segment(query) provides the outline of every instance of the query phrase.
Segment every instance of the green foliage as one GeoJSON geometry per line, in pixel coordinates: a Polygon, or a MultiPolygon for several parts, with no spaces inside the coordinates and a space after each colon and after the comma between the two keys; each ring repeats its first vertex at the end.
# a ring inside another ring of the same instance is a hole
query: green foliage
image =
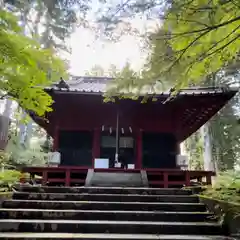
{"type": "MultiPolygon", "coordinates": [[[[237,121],[238,117],[235,112],[234,107],[236,107],[236,101],[238,101],[238,95],[236,98],[231,101],[209,121],[208,125],[210,137],[210,145],[212,157],[212,160],[217,171],[222,171],[234,169],[236,166],[239,158],[240,148],[239,135],[240,127],[237,121]]],[[[201,131],[197,131],[197,132],[190,136],[184,143],[189,159],[189,165],[190,169],[196,170],[203,169],[203,137],[201,131]]]]}
{"type": "Polygon", "coordinates": [[[209,186],[203,193],[205,195],[213,198],[230,202],[240,203],[240,171],[235,171],[231,171],[221,172],[216,178],[212,188],[209,186]]]}
{"type": "Polygon", "coordinates": [[[209,121],[209,131],[211,136],[212,142],[211,140],[212,158],[217,165],[218,170],[222,171],[230,169],[234,169],[235,166],[239,157],[240,150],[239,139],[240,127],[237,121],[237,117],[235,113],[234,114],[233,103],[237,100],[235,99],[227,105],[209,121]]]}
{"type": "MultiPolygon", "coordinates": [[[[145,69],[138,76],[138,87],[140,88],[145,85],[154,85],[159,81],[170,81],[169,85],[174,84],[177,90],[193,84],[198,84],[211,74],[219,71],[229,65],[234,65],[238,57],[240,42],[239,33],[240,35],[240,9],[238,4],[233,1],[228,1],[216,0],[212,1],[204,0],[174,0],[170,1],[144,1],[144,3],[139,1],[131,2],[126,6],[118,5],[119,12],[128,12],[127,16],[142,13],[147,14],[146,10],[157,8],[162,6],[164,10],[158,12],[163,12],[162,21],[162,27],[153,34],[150,34],[151,38],[150,46],[151,52],[145,69]]],[[[131,83],[131,77],[129,77],[125,84],[131,83]]],[[[124,14],[118,14],[122,17],[114,16],[122,20],[124,14]]]]}
{"type": "Polygon", "coordinates": [[[150,83],[149,85],[149,75],[147,75],[147,71],[143,70],[141,73],[139,72],[134,71],[131,67],[130,63],[127,62],[121,71],[116,72],[114,75],[114,80],[109,83],[106,94],[105,95],[106,98],[110,99],[114,96],[116,96],[120,98],[126,98],[126,99],[130,98],[136,100],[141,95],[145,95],[150,91],[154,92],[159,90],[161,91],[163,90],[161,82],[160,84],[156,83],[153,85],[150,83]]]}
{"type": "Polygon", "coordinates": [[[204,169],[203,164],[203,139],[200,131],[198,131],[193,134],[184,142],[188,156],[189,162],[189,169],[194,170],[202,170],[204,169]]]}
{"type": "MultiPolygon", "coordinates": [[[[209,74],[217,72],[228,64],[232,62],[239,52],[240,16],[240,10],[238,6],[231,1],[227,1],[223,3],[219,0],[212,1],[204,0],[183,1],[175,0],[165,14],[165,18],[163,28],[166,31],[170,31],[167,41],[173,51],[174,56],[169,64],[162,67],[161,62],[165,62],[163,58],[159,56],[159,71],[163,76],[167,75],[169,79],[174,79],[177,83],[177,88],[181,88],[192,83],[198,83],[206,78],[209,74]]],[[[167,35],[163,35],[157,39],[160,43],[167,35]]]]}
{"type": "Polygon", "coordinates": [[[65,70],[64,63],[59,59],[53,55],[52,51],[48,50],[43,50],[38,43],[29,38],[22,35],[22,30],[17,23],[17,18],[10,13],[0,9],[0,62],[1,60],[0,73],[1,77],[0,88],[3,94],[7,95],[14,99],[25,109],[35,111],[39,116],[44,115],[45,112],[51,110],[52,100],[48,94],[44,92],[43,88],[55,81],[59,80],[60,76],[65,76],[65,70]],[[51,68],[51,79],[48,73],[51,68]]]}
{"type": "Polygon", "coordinates": [[[27,178],[28,176],[28,174],[23,174],[19,171],[15,170],[5,170],[0,172],[0,190],[1,192],[5,191],[9,191],[12,190],[12,186],[20,181],[21,178],[27,178]]]}
{"type": "Polygon", "coordinates": [[[41,146],[42,151],[45,153],[51,152],[53,148],[53,143],[52,139],[53,140],[50,135],[48,135],[47,133],[46,138],[42,145],[41,146]]]}
{"type": "Polygon", "coordinates": [[[167,68],[163,69],[163,72],[169,72],[171,77],[177,80],[179,87],[181,87],[191,82],[198,82],[204,79],[208,74],[216,72],[232,60],[239,53],[239,34],[240,32],[239,19],[240,9],[231,1],[227,1],[223,4],[220,0],[213,1],[201,0],[193,0],[190,4],[180,1],[175,1],[166,14],[166,19],[164,25],[165,30],[171,29],[171,37],[169,42],[175,54],[175,59],[167,68]]]}
{"type": "Polygon", "coordinates": [[[9,130],[9,138],[7,146],[5,151],[0,151],[0,166],[4,166],[4,168],[10,169],[8,168],[14,169],[20,166],[44,166],[46,163],[48,150],[43,147],[45,139],[46,134],[44,131],[34,124],[32,129],[33,135],[32,139],[29,142],[29,144],[20,143],[18,134],[19,130],[17,122],[13,121],[9,130]]]}
{"type": "MultiPolygon", "coordinates": [[[[237,166],[239,160],[240,146],[239,141],[240,126],[238,121],[239,117],[239,94],[237,94],[232,100],[211,119],[209,120],[208,124],[210,139],[211,144],[210,144],[212,156],[212,160],[217,171],[223,171],[227,170],[232,169],[237,166]]],[[[224,70],[214,74],[209,75],[205,81],[200,85],[204,87],[210,86],[227,87],[234,85],[238,85],[239,83],[238,68],[239,70],[239,61],[238,61],[225,67],[224,70]]],[[[186,142],[190,145],[192,140],[194,145],[194,138],[190,137],[186,142]]],[[[195,158],[194,162],[198,163],[200,159],[195,158]]],[[[192,151],[195,152],[195,150],[192,151]]]]}
{"type": "Polygon", "coordinates": [[[148,79],[147,83],[154,84],[157,82],[160,82],[162,86],[163,90],[169,89],[170,88],[174,86],[176,82],[175,83],[176,79],[169,78],[167,75],[165,76],[161,73],[159,68],[161,68],[168,67],[170,63],[171,64],[175,57],[174,54],[172,47],[169,42],[169,37],[164,38],[160,42],[158,38],[164,35],[168,36],[168,32],[162,29],[159,29],[156,33],[152,34],[150,38],[150,53],[146,63],[145,68],[146,69],[143,77],[142,78],[142,83],[139,84],[144,84],[146,78],[148,79]],[[158,61],[161,60],[160,62],[158,61]]]}
{"type": "MultiPolygon", "coordinates": [[[[240,127],[238,122],[239,116],[238,110],[239,108],[239,94],[237,94],[232,100],[211,119],[210,120],[208,125],[211,142],[212,159],[215,165],[219,171],[223,171],[233,169],[236,165],[239,158],[240,148],[239,139],[240,127]]],[[[224,86],[228,87],[233,84],[238,85],[239,83],[238,70],[239,62],[238,60],[235,64],[231,64],[218,73],[213,74],[205,81],[204,86],[224,86]]]]}
{"type": "Polygon", "coordinates": [[[31,34],[33,36],[42,44],[44,45],[44,48],[53,48],[57,50],[61,50],[69,52],[71,50],[67,45],[65,40],[69,37],[74,30],[77,25],[81,23],[84,19],[84,17],[89,9],[89,0],[50,0],[30,0],[26,1],[22,0],[5,0],[5,4],[6,3],[10,5],[14,12],[21,14],[24,21],[25,26],[31,34]],[[34,10],[35,16],[32,15],[34,10]]]}
{"type": "Polygon", "coordinates": [[[41,147],[41,141],[38,141],[26,148],[21,144],[19,144],[18,137],[16,136],[12,136],[7,146],[6,150],[9,155],[9,159],[8,163],[15,166],[43,166],[46,164],[47,154],[48,153],[44,153],[41,147]]]}
{"type": "Polygon", "coordinates": [[[0,184],[1,186],[5,186],[6,184],[11,183],[18,182],[20,180],[21,176],[21,172],[14,170],[5,170],[0,173],[0,184]]]}
{"type": "Polygon", "coordinates": [[[9,159],[9,154],[2,150],[0,150],[0,165],[3,165],[8,163],[9,159]]]}

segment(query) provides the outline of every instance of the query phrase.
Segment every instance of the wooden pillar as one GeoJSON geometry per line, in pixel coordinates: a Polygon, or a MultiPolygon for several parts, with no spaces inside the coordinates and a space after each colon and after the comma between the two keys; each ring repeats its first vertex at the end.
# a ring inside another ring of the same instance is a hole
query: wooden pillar
{"type": "Polygon", "coordinates": [[[190,186],[190,173],[187,169],[187,171],[185,171],[185,182],[186,186],[190,186]]]}
{"type": "Polygon", "coordinates": [[[99,158],[100,156],[100,130],[99,128],[95,128],[94,130],[93,137],[93,142],[92,157],[92,168],[94,168],[94,160],[95,158],[99,158]]]}
{"type": "Polygon", "coordinates": [[[65,180],[65,186],[70,186],[71,180],[71,174],[70,169],[66,169],[65,175],[66,173],[65,180]]]}
{"type": "Polygon", "coordinates": [[[181,147],[179,142],[177,141],[176,141],[174,157],[175,157],[175,168],[177,169],[181,169],[179,165],[178,167],[177,159],[178,155],[181,155],[181,147]]]}
{"type": "Polygon", "coordinates": [[[137,155],[136,162],[135,166],[136,164],[135,168],[141,169],[142,167],[142,131],[140,128],[137,133],[137,139],[136,137],[137,143],[136,142],[137,151],[137,155]]]}
{"type": "Polygon", "coordinates": [[[164,171],[163,174],[164,188],[168,188],[169,187],[168,180],[168,172],[164,171]]]}
{"type": "Polygon", "coordinates": [[[208,172],[206,176],[206,183],[207,185],[211,185],[212,183],[212,173],[210,172],[208,172]]]}
{"type": "Polygon", "coordinates": [[[181,154],[181,147],[180,144],[182,144],[177,141],[176,142],[176,155],[181,154]]]}
{"type": "Polygon", "coordinates": [[[53,151],[58,151],[59,147],[59,129],[58,125],[56,125],[54,130],[54,134],[53,139],[54,137],[53,142],[53,151]]]}
{"type": "Polygon", "coordinates": [[[48,180],[48,173],[46,169],[44,169],[42,173],[42,185],[46,185],[48,180]]]}

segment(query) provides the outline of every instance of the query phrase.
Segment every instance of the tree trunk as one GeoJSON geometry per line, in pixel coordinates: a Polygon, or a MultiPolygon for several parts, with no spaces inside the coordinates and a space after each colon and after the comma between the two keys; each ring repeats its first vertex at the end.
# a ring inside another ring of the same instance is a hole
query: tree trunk
{"type": "MultiPolygon", "coordinates": [[[[27,20],[27,16],[30,9],[28,5],[24,5],[23,7],[23,11],[21,15],[22,26],[23,30],[23,34],[25,35],[27,20]]],[[[26,124],[20,122],[19,129],[19,143],[21,144],[25,144],[26,130],[26,124]]],[[[27,115],[25,111],[23,109],[21,119],[25,119],[27,115]]]]}
{"type": "Polygon", "coordinates": [[[209,123],[207,122],[201,129],[201,133],[203,140],[203,152],[204,166],[204,170],[207,171],[215,171],[215,168],[212,160],[211,143],[211,138],[209,132],[209,123]]]}
{"type": "Polygon", "coordinates": [[[25,142],[25,146],[28,147],[30,146],[30,141],[32,136],[33,128],[33,121],[30,119],[26,127],[26,135],[25,142]]]}
{"type": "Polygon", "coordinates": [[[12,105],[12,100],[8,99],[7,98],[5,104],[4,109],[3,116],[10,118],[10,116],[12,112],[11,110],[13,109],[11,109],[12,105]]]}

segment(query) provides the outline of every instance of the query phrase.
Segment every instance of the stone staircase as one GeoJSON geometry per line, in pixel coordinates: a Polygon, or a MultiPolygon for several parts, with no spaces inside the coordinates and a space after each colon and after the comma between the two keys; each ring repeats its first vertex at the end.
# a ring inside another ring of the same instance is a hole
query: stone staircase
{"type": "Polygon", "coordinates": [[[199,203],[198,197],[192,195],[191,191],[178,189],[125,188],[103,187],[85,187],[79,188],[19,186],[18,191],[13,194],[13,199],[3,201],[0,211],[0,239],[61,239],[79,239],[83,240],[104,239],[127,240],[133,239],[144,240],[152,240],[156,239],[171,240],[175,239],[188,240],[228,239],[225,237],[219,237],[219,235],[224,235],[223,229],[211,213],[207,212],[205,205],[199,203]]]}

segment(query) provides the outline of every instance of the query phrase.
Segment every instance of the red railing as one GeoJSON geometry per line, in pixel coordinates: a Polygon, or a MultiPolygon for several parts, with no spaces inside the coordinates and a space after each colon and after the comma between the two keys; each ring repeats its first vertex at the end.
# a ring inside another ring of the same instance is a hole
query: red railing
{"type": "Polygon", "coordinates": [[[211,180],[213,175],[215,177],[215,173],[211,171],[192,171],[188,170],[170,169],[146,169],[148,180],[149,186],[154,187],[165,187],[163,188],[175,187],[190,186],[196,184],[209,185],[213,182],[211,180]]]}
{"type": "MultiPolygon", "coordinates": [[[[147,174],[149,185],[151,187],[165,187],[163,188],[176,187],[189,186],[195,182],[197,184],[211,184],[211,179],[216,173],[209,171],[193,171],[174,169],[127,169],[111,168],[109,169],[94,169],[95,172],[122,172],[137,173],[141,171],[141,170],[145,170],[147,174]]],[[[87,177],[88,167],[69,166],[61,166],[57,167],[27,167],[23,169],[23,172],[26,172],[30,173],[31,177],[35,179],[40,183],[44,185],[49,185],[72,186],[83,186],[87,177]],[[37,174],[40,178],[34,178],[37,174]]]]}
{"type": "Polygon", "coordinates": [[[86,167],[80,167],[76,166],[72,167],[64,166],[61,166],[57,167],[26,167],[21,171],[30,173],[31,178],[40,183],[43,185],[51,185],[70,186],[84,186],[87,175],[88,169],[90,168],[86,167]]]}

